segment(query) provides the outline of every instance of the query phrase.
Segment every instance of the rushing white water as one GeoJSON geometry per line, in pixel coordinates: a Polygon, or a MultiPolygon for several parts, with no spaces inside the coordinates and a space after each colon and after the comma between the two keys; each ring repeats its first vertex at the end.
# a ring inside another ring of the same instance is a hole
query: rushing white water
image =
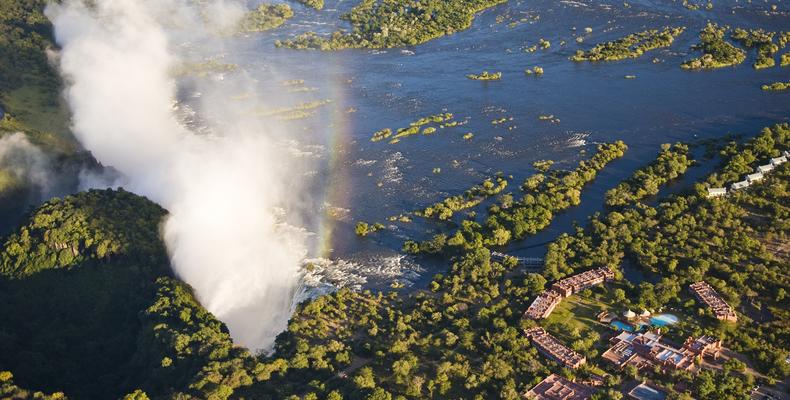
{"type": "MultiPolygon", "coordinates": [[[[195,129],[192,112],[186,120],[175,111],[177,85],[172,72],[182,61],[180,54],[183,47],[208,59],[227,46],[222,36],[212,34],[233,25],[243,13],[241,5],[228,1],[92,0],[90,6],[79,0],[68,0],[48,7],[47,15],[52,20],[61,49],[57,60],[67,85],[65,95],[73,115],[73,131],[80,142],[102,163],[117,170],[120,177],[108,186],[122,186],[161,204],[171,212],[162,229],[176,274],[192,286],[206,308],[227,324],[237,344],[264,351],[272,346],[275,335],[284,329],[292,310],[300,282],[299,268],[306,252],[304,231],[288,224],[283,218],[298,215],[305,201],[298,201],[306,179],[300,171],[309,169],[309,157],[296,156],[281,139],[288,137],[276,123],[240,111],[238,105],[227,100],[249,84],[242,73],[231,79],[216,79],[199,88],[200,114],[211,115],[204,129],[195,129]]],[[[246,109],[265,106],[265,99],[253,95],[245,99],[246,109]]]]}

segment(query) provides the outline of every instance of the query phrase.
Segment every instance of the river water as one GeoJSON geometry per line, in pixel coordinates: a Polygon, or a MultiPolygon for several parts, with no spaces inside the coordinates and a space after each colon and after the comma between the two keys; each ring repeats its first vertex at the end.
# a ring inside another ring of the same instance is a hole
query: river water
{"type": "MultiPolygon", "coordinates": [[[[380,287],[399,277],[409,285],[447,267],[443,260],[414,260],[397,255],[404,238],[423,238],[448,226],[416,219],[412,224],[391,224],[386,231],[361,239],[353,234],[354,221],[383,221],[385,217],[421,208],[446,196],[458,194],[499,170],[514,177],[510,189],[515,190],[523,178],[535,172],[531,163],[542,158],[556,160],[555,168],[574,167],[582,150],[593,150],[596,143],[622,139],[630,147],[625,157],[610,164],[583,193],[583,204],[559,215],[547,230],[511,246],[513,254],[542,256],[546,243],[603,208],[603,193],[656,156],[662,143],[720,138],[729,133],[754,135],[764,126],[789,120],[790,93],[762,92],[761,84],[790,79],[790,67],[753,70],[755,50],[741,66],[710,71],[687,71],[680,68],[681,61],[700,55],[690,49],[698,40],[697,32],[710,20],[735,27],[790,30],[790,5],[780,2],[715,1],[711,10],[689,10],[679,2],[663,1],[600,2],[596,1],[512,1],[481,13],[470,29],[414,47],[388,50],[300,51],[275,48],[274,42],[308,30],[326,33],[346,25],[338,18],[356,2],[328,0],[324,11],[293,5],[297,16],[276,30],[236,39],[236,50],[223,56],[226,62],[239,64],[245,72],[261,77],[259,90],[272,94],[273,102],[284,88],[264,78],[269,72],[282,79],[303,79],[314,91],[299,93],[299,101],[332,100],[312,118],[291,122],[299,140],[322,147],[324,163],[316,190],[326,197],[325,205],[337,211],[325,233],[316,233],[329,241],[317,255],[318,279],[358,287],[380,287]],[[641,30],[669,26],[688,27],[670,48],[652,51],[637,59],[606,63],[574,63],[567,58],[576,51],[641,30]],[[468,125],[443,129],[432,135],[409,137],[396,144],[368,140],[378,129],[404,127],[420,117],[447,111],[468,125]],[[500,70],[504,78],[496,83],[465,79],[466,74],[500,70]],[[541,37],[551,42],[551,48],[528,53],[522,49],[537,44],[541,37]],[[523,71],[536,65],[545,69],[543,77],[526,76],[523,71]],[[559,124],[538,120],[545,113],[560,119],[559,124]],[[494,126],[490,121],[503,117],[513,120],[494,126]],[[467,131],[475,134],[471,141],[461,138],[467,131]],[[343,271],[326,274],[332,267],[343,271]]],[[[688,179],[669,188],[676,192],[711,170],[715,162],[713,158],[690,170],[688,179]]],[[[294,96],[284,96],[283,104],[294,102],[294,96]]]]}

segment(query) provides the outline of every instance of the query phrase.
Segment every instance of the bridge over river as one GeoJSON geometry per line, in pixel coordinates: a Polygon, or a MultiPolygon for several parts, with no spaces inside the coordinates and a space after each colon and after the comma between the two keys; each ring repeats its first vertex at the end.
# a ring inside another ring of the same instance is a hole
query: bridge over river
{"type": "Polygon", "coordinates": [[[507,257],[511,257],[517,260],[518,265],[522,266],[530,270],[539,270],[543,268],[544,264],[544,259],[539,257],[522,257],[512,256],[501,252],[491,251],[491,258],[498,261],[503,261],[507,257]]]}

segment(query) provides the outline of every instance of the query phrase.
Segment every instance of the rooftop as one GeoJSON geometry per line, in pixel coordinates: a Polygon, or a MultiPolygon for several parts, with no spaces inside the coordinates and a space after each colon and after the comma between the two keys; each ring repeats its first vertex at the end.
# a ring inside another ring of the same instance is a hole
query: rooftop
{"type": "Polygon", "coordinates": [[[737,315],[735,312],[713,288],[706,282],[700,281],[690,285],[689,287],[699,300],[703,302],[712,309],[716,318],[722,320],[737,321],[737,315]]]}
{"type": "Polygon", "coordinates": [[[595,393],[595,389],[589,386],[579,383],[573,382],[556,374],[552,374],[539,383],[534,387],[524,394],[523,398],[538,400],[587,400],[595,393]]]}
{"type": "Polygon", "coordinates": [[[540,351],[550,358],[560,363],[569,368],[573,369],[577,368],[586,362],[585,357],[562,344],[560,341],[540,327],[534,327],[529,329],[525,332],[527,336],[540,351]]]}

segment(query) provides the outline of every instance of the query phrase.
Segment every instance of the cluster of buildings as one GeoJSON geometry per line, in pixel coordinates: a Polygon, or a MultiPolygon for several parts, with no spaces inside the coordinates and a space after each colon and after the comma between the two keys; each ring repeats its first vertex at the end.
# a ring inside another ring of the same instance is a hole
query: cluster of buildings
{"type": "Polygon", "coordinates": [[[614,279],[614,272],[607,267],[603,267],[584,272],[558,281],[553,284],[551,289],[540,294],[530,305],[523,317],[535,320],[547,318],[560,302],[563,299],[590,287],[600,284],[606,281],[614,279]]]}
{"type": "Polygon", "coordinates": [[[737,315],[733,308],[727,304],[715,290],[715,289],[706,282],[700,281],[690,285],[689,287],[696,297],[712,309],[714,314],[717,319],[726,321],[737,322],[737,315]]]}
{"type": "MultiPolygon", "coordinates": [[[[637,327],[650,326],[649,322],[639,323],[650,318],[651,314],[646,310],[639,315],[629,310],[623,315],[634,332],[624,331],[610,340],[610,347],[600,356],[621,369],[631,364],[639,370],[657,368],[664,372],[675,371],[696,371],[703,358],[718,358],[722,349],[722,341],[710,336],[689,337],[680,348],[663,341],[660,330],[639,333],[637,327]]],[[[525,312],[524,317],[535,320],[547,318],[563,299],[593,286],[614,279],[614,272],[608,268],[597,268],[555,282],[550,289],[538,296],[525,312]]],[[[525,393],[522,398],[536,400],[588,400],[596,393],[596,382],[577,382],[552,374],[525,393]]],[[[533,327],[526,330],[525,334],[541,354],[570,369],[576,369],[586,363],[586,357],[567,347],[541,327],[533,327]]],[[[737,314],[708,283],[701,281],[689,286],[698,299],[712,308],[717,318],[721,320],[737,321],[737,314]]],[[[643,382],[625,393],[631,399],[663,399],[667,394],[643,382]]],[[[618,315],[609,312],[600,314],[599,318],[608,318],[610,323],[618,319],[618,315]]]]}
{"type": "MultiPolygon", "coordinates": [[[[757,167],[754,173],[746,175],[746,177],[741,181],[733,183],[730,187],[730,191],[734,191],[744,189],[750,186],[754,183],[761,181],[766,173],[773,171],[777,167],[785,163],[790,155],[790,151],[785,151],[781,157],[772,158],[768,164],[762,165],[757,167]]],[[[708,197],[719,197],[727,194],[727,188],[708,188],[708,197]]]]}
{"type": "Polygon", "coordinates": [[[665,372],[673,370],[679,370],[692,371],[696,369],[696,362],[707,356],[717,358],[722,347],[721,341],[711,337],[705,336],[695,339],[689,337],[680,349],[675,348],[661,341],[661,336],[659,332],[650,331],[645,333],[638,333],[624,332],[611,339],[612,345],[601,357],[621,368],[631,365],[640,370],[658,367],[665,372]]]}
{"type": "Polygon", "coordinates": [[[595,388],[581,383],[577,383],[569,380],[556,374],[552,374],[524,394],[524,398],[532,400],[586,400],[592,397],[595,392],[595,388]]]}
{"type": "Polygon", "coordinates": [[[574,369],[578,368],[586,362],[586,358],[580,354],[562,344],[560,341],[540,327],[534,327],[526,330],[525,334],[542,354],[555,361],[569,368],[574,369]]]}

